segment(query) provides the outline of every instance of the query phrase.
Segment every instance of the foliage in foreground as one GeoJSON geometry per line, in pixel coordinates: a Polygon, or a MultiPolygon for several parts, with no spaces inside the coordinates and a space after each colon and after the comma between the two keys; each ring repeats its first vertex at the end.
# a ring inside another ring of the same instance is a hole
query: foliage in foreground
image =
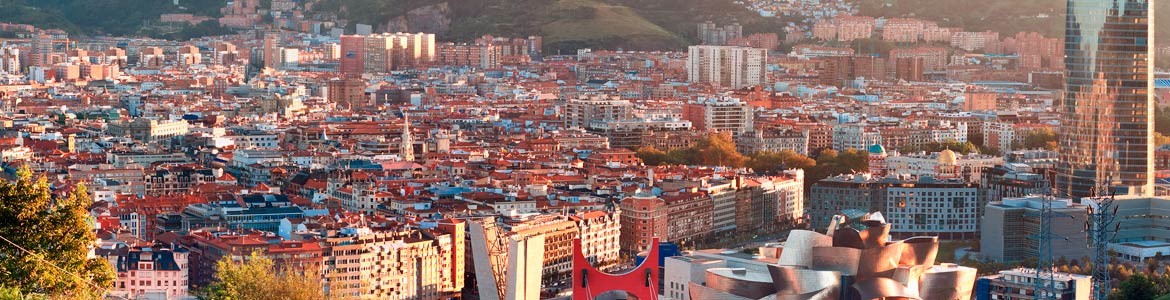
{"type": "Polygon", "coordinates": [[[242,262],[232,261],[228,255],[217,262],[216,276],[218,281],[210,285],[204,292],[203,298],[214,300],[257,300],[272,299],[307,300],[324,299],[323,288],[319,277],[313,272],[302,272],[293,268],[277,268],[272,260],[262,255],[258,252],[254,252],[242,262]]]}
{"type": "Polygon", "coordinates": [[[17,181],[0,181],[0,235],[12,242],[0,241],[0,286],[7,287],[0,292],[5,297],[12,295],[44,295],[49,298],[72,299],[95,299],[101,297],[112,284],[114,277],[113,269],[103,258],[87,258],[97,239],[89,219],[88,206],[91,202],[84,186],[79,186],[68,196],[53,198],[47,181],[43,178],[33,181],[28,170],[20,170],[17,181]]]}

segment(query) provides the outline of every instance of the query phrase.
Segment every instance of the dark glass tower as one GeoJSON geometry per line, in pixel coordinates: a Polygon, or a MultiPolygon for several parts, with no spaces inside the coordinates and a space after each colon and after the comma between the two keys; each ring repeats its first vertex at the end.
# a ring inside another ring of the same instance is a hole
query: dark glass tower
{"type": "Polygon", "coordinates": [[[1056,187],[1058,196],[1079,197],[1107,194],[1106,189],[1117,186],[1119,194],[1153,195],[1153,138],[1152,57],[1153,31],[1150,26],[1153,14],[1151,0],[1068,0],[1065,45],[1066,83],[1062,109],[1063,117],[1059,141],[1061,160],[1057,168],[1056,187]]]}

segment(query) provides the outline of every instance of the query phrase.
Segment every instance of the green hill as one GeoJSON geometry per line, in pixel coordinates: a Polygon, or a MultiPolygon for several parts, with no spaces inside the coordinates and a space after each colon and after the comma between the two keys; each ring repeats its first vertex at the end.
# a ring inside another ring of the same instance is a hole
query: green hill
{"type": "Polygon", "coordinates": [[[549,53],[566,52],[585,47],[610,49],[649,50],[680,49],[696,41],[695,34],[696,24],[709,20],[724,23],[735,21],[743,25],[746,33],[769,32],[782,33],[784,19],[762,17],[731,0],[449,0],[445,1],[405,0],[321,0],[314,9],[320,13],[334,13],[352,23],[384,24],[415,9],[446,3],[446,16],[450,21],[450,28],[440,34],[445,40],[468,41],[485,34],[508,36],[542,35],[545,39],[545,48],[549,53]]]}
{"type": "MultiPolygon", "coordinates": [[[[969,31],[995,31],[1005,35],[1011,35],[1023,31],[1035,31],[1050,37],[1063,37],[1066,0],[987,0],[979,1],[957,0],[860,0],[862,15],[881,17],[915,17],[937,21],[944,26],[961,27],[969,31]]],[[[1170,1],[1154,1],[1156,16],[1157,28],[1166,28],[1170,23],[1170,1]]],[[[1170,42],[1170,30],[1157,30],[1157,40],[1170,42]]]]}
{"type": "Polygon", "coordinates": [[[591,0],[561,0],[554,5],[541,28],[545,42],[550,49],[567,50],[581,46],[589,47],[641,49],[678,49],[684,47],[688,43],[677,34],[668,31],[642,17],[628,7],[604,4],[591,0]]]}
{"type": "Polygon", "coordinates": [[[218,16],[220,7],[224,6],[227,0],[180,0],[178,7],[169,0],[0,0],[0,20],[7,22],[29,24],[42,28],[56,28],[75,34],[132,35],[140,34],[144,25],[158,20],[159,15],[166,13],[178,13],[183,12],[206,16],[218,16]]]}

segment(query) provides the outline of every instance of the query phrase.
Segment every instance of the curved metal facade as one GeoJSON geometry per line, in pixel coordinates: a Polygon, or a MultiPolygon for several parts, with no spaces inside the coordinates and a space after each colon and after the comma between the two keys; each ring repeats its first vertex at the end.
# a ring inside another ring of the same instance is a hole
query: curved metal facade
{"type": "Polygon", "coordinates": [[[769,245],[760,249],[779,252],[779,264],[767,264],[767,275],[741,268],[720,268],[707,270],[706,285],[690,283],[692,299],[799,299],[803,300],[922,299],[944,299],[967,300],[971,296],[976,274],[976,269],[949,264],[934,265],[939,245],[937,237],[915,237],[904,240],[889,241],[889,223],[868,223],[868,228],[860,231],[850,228],[833,231],[832,236],[801,230],[793,231],[781,250],[769,245]]]}

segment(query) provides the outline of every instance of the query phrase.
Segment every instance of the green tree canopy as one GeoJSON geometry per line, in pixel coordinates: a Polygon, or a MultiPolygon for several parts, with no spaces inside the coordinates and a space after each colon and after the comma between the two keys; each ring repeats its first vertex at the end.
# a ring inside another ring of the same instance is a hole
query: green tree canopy
{"type": "Polygon", "coordinates": [[[291,268],[277,268],[272,260],[262,255],[258,252],[254,252],[242,262],[233,262],[228,255],[217,262],[216,276],[218,280],[210,285],[204,293],[206,299],[217,300],[257,300],[272,299],[307,300],[324,299],[323,288],[320,279],[314,274],[302,272],[291,268]]]}
{"type": "Polygon", "coordinates": [[[945,149],[949,149],[959,154],[979,153],[979,147],[970,141],[961,143],[953,140],[950,140],[945,142],[932,142],[923,144],[909,145],[902,147],[899,151],[904,153],[923,152],[931,153],[941,151],[945,149]]]}
{"type": "Polygon", "coordinates": [[[799,169],[808,170],[816,166],[816,161],[806,156],[802,155],[790,150],[784,150],[780,152],[759,152],[751,155],[747,166],[759,173],[772,173],[788,169],[799,169]]]}
{"type": "Polygon", "coordinates": [[[636,150],[636,156],[643,161],[643,163],[647,165],[656,166],[664,164],[668,162],[667,152],[657,149],[651,146],[643,147],[636,150]]]}
{"type": "Polygon", "coordinates": [[[742,167],[746,165],[748,158],[737,151],[735,143],[728,135],[720,134],[713,134],[699,141],[695,148],[698,150],[700,164],[705,165],[727,166],[734,167],[742,167]]]}
{"type": "Polygon", "coordinates": [[[1122,282],[1117,290],[1113,291],[1108,298],[1111,300],[1115,299],[1119,300],[1126,299],[1155,299],[1161,296],[1160,289],[1151,278],[1141,273],[1136,273],[1122,282]]]}
{"type": "Polygon", "coordinates": [[[69,196],[53,198],[47,181],[43,178],[33,181],[27,169],[20,171],[16,181],[0,181],[0,236],[9,241],[0,241],[0,285],[18,289],[25,294],[42,294],[54,298],[79,299],[99,299],[113,283],[114,275],[111,265],[103,259],[86,257],[97,241],[87,208],[91,202],[85,187],[79,185],[69,196]]]}
{"type": "Polygon", "coordinates": [[[1047,128],[1028,131],[1024,136],[1022,144],[1017,141],[1012,147],[1016,149],[1044,149],[1054,151],[1057,149],[1057,141],[1058,135],[1054,130],[1047,128]]]}
{"type": "Polygon", "coordinates": [[[747,165],[749,158],[739,153],[736,149],[735,143],[729,136],[722,134],[712,134],[702,139],[694,146],[686,148],[672,149],[666,152],[650,147],[639,148],[635,153],[647,165],[676,164],[681,165],[698,165],[742,167],[747,165]]]}

